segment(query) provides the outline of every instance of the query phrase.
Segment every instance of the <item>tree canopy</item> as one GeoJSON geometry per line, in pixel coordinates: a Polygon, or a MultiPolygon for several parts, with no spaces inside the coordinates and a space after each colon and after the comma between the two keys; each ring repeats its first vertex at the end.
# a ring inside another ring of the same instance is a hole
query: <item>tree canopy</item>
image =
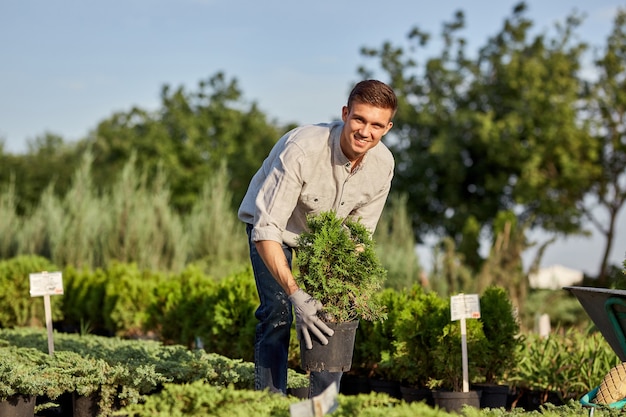
{"type": "MultiPolygon", "coordinates": [[[[500,31],[473,56],[466,49],[467,42],[460,34],[465,25],[463,12],[459,11],[451,22],[444,23],[442,34],[444,48],[437,56],[420,61],[420,51],[429,43],[430,35],[415,27],[408,36],[408,48],[385,43],[381,48],[363,48],[362,54],[378,60],[380,68],[398,94],[401,105],[395,120],[395,135],[389,143],[399,161],[393,190],[407,193],[417,237],[430,233],[452,237],[461,248],[474,251],[464,254],[466,259],[478,259],[477,245],[462,240],[479,238],[480,233],[464,234],[468,222],[479,222],[483,232],[493,234],[494,221],[500,212],[509,211],[516,213],[520,222],[555,233],[567,234],[581,232],[583,220],[581,203],[602,167],[598,142],[593,139],[587,120],[581,117],[585,101],[590,99],[587,84],[581,77],[581,59],[588,46],[576,38],[575,32],[582,19],[572,14],[553,34],[531,35],[532,21],[525,17],[526,7],[521,2],[504,22],[500,31]]],[[[373,77],[373,70],[361,67],[363,77],[373,77]]]]}
{"type": "Polygon", "coordinates": [[[218,170],[222,161],[226,161],[228,173],[231,179],[231,189],[237,202],[243,197],[249,180],[259,166],[259,156],[267,154],[279,135],[279,129],[267,121],[266,115],[259,110],[254,102],[250,106],[244,103],[236,80],[227,80],[223,73],[218,73],[205,81],[199,82],[197,90],[189,92],[182,87],[173,90],[169,85],[163,86],[161,92],[161,106],[154,114],[138,108],[133,108],[128,112],[118,113],[101,122],[92,136],[85,144],[92,149],[95,156],[94,165],[101,167],[96,173],[98,185],[106,185],[113,173],[119,171],[132,152],[136,151],[137,161],[141,168],[154,172],[161,167],[169,179],[174,205],[182,210],[188,210],[193,204],[202,188],[203,183],[218,170]]]}

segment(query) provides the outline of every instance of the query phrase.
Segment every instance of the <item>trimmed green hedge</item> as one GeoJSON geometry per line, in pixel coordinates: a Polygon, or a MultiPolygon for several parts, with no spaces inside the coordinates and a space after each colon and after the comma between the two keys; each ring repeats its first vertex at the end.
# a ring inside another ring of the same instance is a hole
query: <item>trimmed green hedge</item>
{"type": "MultiPolygon", "coordinates": [[[[45,258],[34,256],[24,256],[6,261],[0,261],[0,328],[20,326],[45,326],[44,304],[42,298],[30,298],[30,287],[29,274],[44,271],[52,272],[60,270],[45,258]]],[[[58,320],[64,318],[59,297],[51,297],[52,318],[58,320]]]]}

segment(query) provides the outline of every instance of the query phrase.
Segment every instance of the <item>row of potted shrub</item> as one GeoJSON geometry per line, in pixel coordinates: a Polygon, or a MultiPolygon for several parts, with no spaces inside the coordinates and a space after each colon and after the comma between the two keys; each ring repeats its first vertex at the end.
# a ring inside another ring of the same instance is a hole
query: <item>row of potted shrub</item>
{"type": "MultiPolygon", "coordinates": [[[[87,416],[108,416],[121,413],[130,417],[190,416],[199,415],[232,416],[238,415],[273,416],[290,416],[290,406],[302,400],[296,397],[269,396],[264,392],[253,391],[253,364],[205,352],[201,350],[192,351],[180,345],[168,346],[153,341],[127,340],[89,335],[54,334],[56,350],[53,357],[45,352],[47,348],[46,332],[41,329],[0,329],[0,400],[18,394],[45,396],[52,403],[69,394],[76,398],[97,399],[97,407],[84,415],[62,409],[62,415],[87,416]]],[[[336,416],[370,416],[374,417],[443,416],[454,415],[421,402],[415,403],[401,402],[387,395],[373,393],[351,396],[339,395],[337,399],[339,406],[331,415],[336,416]]],[[[571,416],[589,413],[578,401],[571,400],[558,407],[547,405],[539,412],[544,417],[571,416]]],[[[460,414],[469,417],[485,417],[531,415],[520,407],[509,410],[465,408],[460,414]]],[[[289,371],[288,386],[295,389],[309,383],[304,375],[289,371]]],[[[555,355],[555,342],[548,342],[533,352],[538,355],[555,355]]],[[[595,416],[616,415],[614,410],[598,408],[595,416]]],[[[538,361],[541,357],[526,357],[521,360],[538,361]]],[[[585,373],[585,365],[581,364],[581,371],[585,373]]],[[[574,352],[568,348],[564,355],[574,352]]],[[[596,356],[599,363],[603,357],[596,356]]],[[[572,345],[578,340],[574,336],[572,345]]],[[[554,371],[548,367],[547,372],[554,371]]]]}
{"type": "MultiPolygon", "coordinates": [[[[569,400],[579,398],[597,386],[611,368],[619,363],[620,359],[595,327],[558,329],[546,338],[534,333],[520,334],[510,301],[502,288],[490,287],[480,296],[481,318],[467,320],[467,344],[470,384],[484,393],[500,386],[508,388],[508,404],[514,406],[527,402],[526,407],[536,407],[547,402],[563,404],[569,400]]],[[[425,388],[461,391],[462,378],[461,355],[461,338],[459,322],[450,322],[450,302],[417,288],[407,292],[383,291],[382,297],[389,310],[387,321],[359,324],[352,375],[365,376],[389,382],[386,391],[398,396],[415,395],[415,387],[423,392],[425,388]]]]}
{"type": "MultiPolygon", "coordinates": [[[[217,281],[192,266],[175,276],[138,270],[135,265],[114,263],[107,270],[81,271],[68,267],[63,271],[64,295],[51,298],[56,327],[63,330],[81,330],[123,337],[153,337],[165,343],[177,343],[192,348],[201,346],[208,351],[248,361],[252,360],[255,325],[254,309],[259,305],[252,271],[248,267],[241,272],[217,281]]],[[[408,384],[425,386],[428,382],[439,381],[439,385],[452,389],[457,387],[460,358],[460,335],[457,322],[450,322],[449,303],[432,292],[427,293],[417,286],[407,291],[385,290],[379,294],[380,302],[386,306],[388,319],[384,321],[362,322],[357,332],[354,360],[354,371],[384,379],[400,380],[408,384]]],[[[483,376],[486,382],[496,382],[514,362],[519,330],[511,305],[504,290],[493,287],[481,295],[481,320],[470,320],[468,324],[468,340],[473,374],[483,376]]],[[[0,262],[0,285],[15,288],[0,304],[0,327],[23,326],[43,321],[42,300],[28,297],[28,273],[55,268],[42,258],[25,257],[0,262]]],[[[291,365],[296,368],[299,363],[299,350],[296,344],[296,338],[292,336],[291,365]]]]}
{"type": "MultiPolygon", "coordinates": [[[[47,348],[46,332],[41,329],[0,329],[0,401],[17,394],[45,396],[52,403],[65,395],[96,401],[97,409],[83,416],[109,416],[120,412],[130,417],[143,417],[208,415],[225,416],[241,415],[272,416],[289,416],[289,406],[302,400],[295,397],[268,396],[266,392],[253,392],[253,364],[198,350],[190,350],[180,345],[167,346],[155,341],[134,340],[86,335],[54,333],[55,351],[53,357],[45,352],[47,348]]],[[[389,417],[451,415],[440,409],[433,408],[422,402],[416,403],[400,402],[387,395],[374,393],[352,396],[339,395],[339,406],[332,416],[384,416],[389,417]]],[[[579,402],[572,400],[560,407],[546,406],[540,413],[544,416],[561,416],[580,415],[585,412],[579,402]]],[[[523,408],[515,408],[511,410],[465,409],[460,413],[468,417],[509,416],[526,414],[523,408]]],[[[553,340],[533,350],[535,357],[523,357],[522,361],[540,361],[542,356],[554,355],[559,348],[553,340]]],[[[288,386],[293,389],[305,386],[309,382],[305,376],[290,370],[288,377],[288,386]]],[[[64,415],[80,416],[74,411],[62,410],[64,415]]],[[[606,359],[601,354],[594,357],[599,364],[606,359]]],[[[572,346],[579,340],[573,334],[567,334],[572,340],[572,346]]],[[[567,346],[563,354],[568,355],[575,352],[567,346]]],[[[579,362],[581,372],[587,372],[585,364],[579,362]]],[[[574,362],[582,357],[583,353],[570,359],[574,362]]],[[[597,416],[606,415],[604,410],[598,409],[597,416]]],[[[588,353],[593,344],[582,349],[588,353]]],[[[601,348],[597,340],[593,342],[597,348],[601,348]]],[[[553,372],[548,366],[545,372],[553,372]]]]}
{"type": "MultiPolygon", "coordinates": [[[[218,281],[191,266],[179,274],[164,274],[139,270],[135,265],[115,263],[105,270],[87,271],[68,267],[63,272],[65,295],[51,297],[56,328],[67,331],[94,332],[111,336],[152,338],[167,344],[179,344],[189,349],[202,348],[209,352],[252,362],[255,324],[254,311],[258,303],[252,272],[248,269],[218,281]]],[[[358,329],[351,374],[379,380],[394,381],[406,387],[459,389],[461,374],[461,338],[458,322],[451,322],[449,301],[415,286],[407,291],[385,290],[377,294],[387,310],[386,321],[361,322],[358,329]]],[[[503,384],[531,389],[559,390],[564,398],[582,393],[606,373],[617,358],[600,337],[593,349],[608,352],[602,365],[592,367],[592,375],[584,375],[584,383],[574,385],[558,378],[559,372],[551,372],[551,379],[543,378],[543,369],[535,369],[524,361],[524,353],[537,344],[548,342],[534,339],[532,335],[521,336],[513,309],[504,289],[490,286],[480,297],[481,319],[467,321],[468,333],[469,373],[473,383],[503,384]]],[[[56,268],[45,259],[36,257],[22,257],[0,262],[0,286],[5,290],[0,295],[0,327],[22,326],[43,323],[43,301],[28,296],[28,273],[56,268]]],[[[290,351],[290,366],[296,370],[299,366],[299,348],[294,334],[290,351]]],[[[560,356],[555,367],[577,367],[565,356],[560,356]]],[[[583,345],[596,339],[590,336],[578,341],[583,345]]],[[[595,357],[600,353],[583,349],[578,350],[595,357]]],[[[573,352],[570,356],[584,360],[585,356],[573,352]]],[[[571,351],[561,346],[562,353],[571,351]]]]}
{"type": "MultiPolygon", "coordinates": [[[[384,291],[381,296],[388,309],[388,318],[384,322],[362,323],[355,349],[356,359],[362,361],[356,366],[366,371],[372,370],[374,375],[382,379],[396,379],[408,385],[438,387],[459,391],[461,382],[461,334],[459,321],[450,321],[450,301],[441,298],[434,293],[424,291],[418,286],[408,291],[400,292],[389,290],[384,291]]],[[[506,371],[514,366],[523,339],[519,334],[519,326],[514,316],[514,310],[504,289],[497,287],[489,287],[480,296],[481,318],[467,320],[467,336],[468,362],[470,374],[486,383],[501,383],[506,371]]]]}
{"type": "MultiPolygon", "coordinates": [[[[18,395],[41,396],[53,401],[66,394],[82,397],[90,396],[97,401],[98,415],[110,415],[115,409],[140,402],[142,396],[159,392],[166,383],[181,384],[197,381],[214,386],[230,386],[237,389],[254,389],[254,365],[250,362],[229,358],[202,350],[192,350],[180,345],[164,345],[160,342],[141,340],[126,340],[115,337],[54,333],[54,354],[48,354],[47,332],[40,328],[0,329],[0,401],[18,395]]],[[[288,388],[296,388],[308,386],[308,378],[290,369],[288,376],[288,388]]]]}

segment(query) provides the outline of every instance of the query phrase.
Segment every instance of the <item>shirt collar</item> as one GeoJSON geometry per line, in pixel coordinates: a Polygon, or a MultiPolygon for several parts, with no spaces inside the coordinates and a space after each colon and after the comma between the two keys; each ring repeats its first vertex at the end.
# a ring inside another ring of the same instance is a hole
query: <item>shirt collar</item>
{"type": "MultiPolygon", "coordinates": [[[[351,169],[351,163],[347,157],[346,157],[341,149],[340,142],[341,134],[343,129],[344,123],[342,122],[333,122],[331,126],[331,131],[330,138],[333,150],[333,165],[343,165],[349,172],[351,169]]],[[[353,174],[360,170],[364,165],[368,155],[369,150],[363,157],[360,163],[353,172],[353,174]]]]}

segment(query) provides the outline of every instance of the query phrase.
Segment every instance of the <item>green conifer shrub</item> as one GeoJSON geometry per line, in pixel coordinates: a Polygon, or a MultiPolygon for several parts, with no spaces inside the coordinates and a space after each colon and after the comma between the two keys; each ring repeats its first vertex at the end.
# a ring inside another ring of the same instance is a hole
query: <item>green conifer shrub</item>
{"type": "Polygon", "coordinates": [[[372,237],[366,228],[358,221],[338,218],[334,212],[330,211],[311,216],[307,220],[308,230],[298,237],[297,262],[299,273],[295,275],[297,282],[305,291],[324,305],[324,320],[331,322],[344,322],[360,319],[371,321],[380,320],[386,317],[383,306],[375,296],[382,288],[386,278],[386,272],[376,254],[372,237]]]}

